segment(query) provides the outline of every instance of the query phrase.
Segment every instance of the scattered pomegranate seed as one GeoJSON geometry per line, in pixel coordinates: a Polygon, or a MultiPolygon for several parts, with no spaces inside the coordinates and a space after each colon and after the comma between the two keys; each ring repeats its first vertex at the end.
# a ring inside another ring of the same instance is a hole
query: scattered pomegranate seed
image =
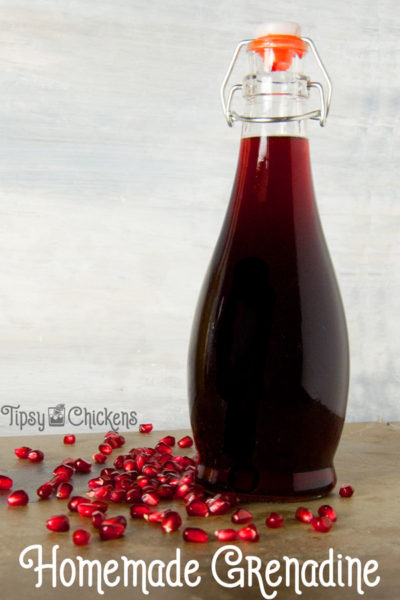
{"type": "Polygon", "coordinates": [[[111,501],[115,503],[121,503],[126,502],[126,491],[122,490],[113,490],[110,495],[110,501],[111,501]]]}
{"type": "Polygon", "coordinates": [[[114,523],[104,524],[104,523],[99,527],[100,539],[103,540],[108,540],[117,539],[121,537],[124,533],[125,529],[124,525],[120,523],[114,523]]]}
{"type": "Polygon", "coordinates": [[[9,477],[5,475],[0,475],[0,490],[9,490],[12,488],[13,484],[13,480],[9,477]]]}
{"type": "Polygon", "coordinates": [[[177,442],[177,443],[180,448],[188,448],[192,446],[193,444],[193,439],[189,436],[185,436],[177,442]]]}
{"type": "Polygon", "coordinates": [[[99,452],[105,455],[109,455],[111,454],[113,450],[112,446],[108,443],[102,443],[104,444],[100,444],[98,448],[99,452]]]}
{"type": "Polygon", "coordinates": [[[235,530],[231,529],[227,528],[229,529],[222,529],[215,531],[215,535],[218,541],[225,542],[237,540],[238,536],[237,532],[235,530]]]}
{"type": "Polygon", "coordinates": [[[29,452],[31,452],[31,448],[24,446],[14,449],[14,450],[15,455],[20,459],[27,459],[28,457],[29,452]]]}
{"type": "Polygon", "coordinates": [[[68,466],[72,468],[74,468],[74,459],[70,458],[67,458],[62,461],[62,464],[68,466]]]}
{"type": "Polygon", "coordinates": [[[163,485],[160,485],[157,491],[159,497],[165,499],[169,499],[173,497],[174,493],[174,489],[171,485],[165,484],[161,484],[163,485]]]}
{"type": "Polygon", "coordinates": [[[91,517],[92,523],[95,528],[99,528],[105,519],[105,516],[103,512],[97,510],[93,512],[91,517]]]}
{"type": "Polygon", "coordinates": [[[106,486],[99,487],[93,490],[93,494],[96,499],[103,500],[109,500],[113,491],[112,486],[110,485],[104,485],[106,486]]]}
{"type": "Polygon", "coordinates": [[[70,496],[73,490],[73,485],[67,482],[64,482],[59,486],[57,490],[56,497],[59,499],[68,499],[70,496]]]}
{"type": "Polygon", "coordinates": [[[209,509],[206,503],[201,500],[194,499],[186,505],[186,509],[188,516],[207,517],[209,514],[209,509]]]}
{"type": "Polygon", "coordinates": [[[170,455],[172,452],[172,450],[170,446],[162,442],[159,442],[155,447],[158,453],[162,454],[166,454],[170,455]]]}
{"type": "Polygon", "coordinates": [[[322,516],[320,517],[316,517],[311,520],[311,525],[315,531],[323,533],[329,532],[332,527],[332,522],[328,517],[322,516]]]}
{"type": "Polygon", "coordinates": [[[153,425],[151,424],[142,424],[140,425],[139,426],[139,432],[145,434],[146,434],[150,433],[153,429],[153,425]]]}
{"type": "Polygon", "coordinates": [[[237,533],[238,537],[242,540],[250,542],[257,542],[259,539],[259,533],[256,526],[254,524],[250,524],[240,529],[237,533]]]}
{"type": "Polygon", "coordinates": [[[165,511],[154,511],[144,515],[144,519],[151,523],[154,523],[161,524],[165,516],[165,511]]]}
{"type": "Polygon", "coordinates": [[[156,493],[146,493],[144,494],[143,494],[141,499],[143,503],[149,506],[156,506],[160,503],[160,499],[156,493]]]}
{"type": "Polygon", "coordinates": [[[295,517],[298,521],[306,523],[311,523],[311,522],[314,517],[313,513],[307,508],[303,507],[298,507],[295,513],[295,517]]]}
{"type": "Polygon", "coordinates": [[[24,506],[28,504],[29,500],[28,494],[23,490],[15,490],[8,496],[7,501],[9,506],[24,506]]]}
{"type": "Polygon", "coordinates": [[[238,524],[244,524],[248,523],[253,519],[253,515],[248,511],[245,509],[239,509],[232,515],[231,519],[233,523],[238,524]]]}
{"type": "Polygon", "coordinates": [[[87,461],[81,458],[79,458],[75,460],[74,465],[76,472],[85,473],[87,473],[91,471],[92,464],[87,461]]]}
{"type": "MultiPolygon", "coordinates": [[[[85,502],[87,503],[79,503],[77,506],[77,511],[81,516],[86,517],[92,517],[93,513],[102,509],[95,504],[93,503],[89,503],[85,502]]],[[[105,512],[104,510],[100,512],[105,512]]]]}
{"type": "Polygon", "coordinates": [[[104,525],[109,524],[120,524],[124,526],[126,529],[127,524],[127,521],[125,517],[126,516],[120,515],[117,516],[108,518],[103,521],[103,523],[104,525]]]}
{"type": "Polygon", "coordinates": [[[168,435],[166,436],[160,440],[158,441],[161,443],[163,443],[171,447],[173,447],[175,444],[175,437],[170,435],[168,435]]]}
{"type": "Polygon", "coordinates": [[[339,495],[344,498],[351,498],[354,493],[354,488],[350,485],[342,485],[339,491],[339,495]]]}
{"type": "Polygon", "coordinates": [[[106,462],[107,458],[107,456],[106,455],[99,452],[100,453],[97,453],[93,454],[93,459],[95,463],[99,464],[103,464],[106,462]]]}
{"type": "MultiPolygon", "coordinates": [[[[75,444],[76,440],[76,438],[74,434],[68,434],[64,436],[64,438],[63,443],[66,445],[71,445],[75,444]]],[[[79,531],[81,531],[80,529],[79,531]]]]}
{"type": "Polygon", "coordinates": [[[323,505],[318,508],[318,515],[321,516],[327,517],[331,520],[329,521],[335,522],[337,519],[337,515],[335,511],[331,506],[327,505],[323,505]]]}
{"type": "Polygon", "coordinates": [[[283,516],[278,513],[274,512],[271,512],[269,516],[267,517],[266,521],[266,525],[268,528],[272,528],[274,529],[279,528],[283,526],[284,520],[283,516]]]}
{"type": "Polygon", "coordinates": [[[151,510],[149,506],[143,505],[135,505],[135,504],[131,506],[130,511],[131,517],[137,519],[143,519],[145,515],[151,514],[151,510]]]}
{"type": "Polygon", "coordinates": [[[46,526],[49,530],[57,532],[65,532],[70,529],[70,525],[68,516],[64,515],[57,515],[50,518],[46,521],[46,526]]]}
{"type": "Polygon", "coordinates": [[[107,502],[102,501],[98,500],[96,500],[92,502],[93,505],[97,507],[98,510],[104,513],[106,513],[108,509],[108,505],[107,502]]]}
{"type": "Polygon", "coordinates": [[[88,502],[87,498],[80,496],[73,496],[69,501],[68,505],[68,509],[72,512],[77,512],[79,504],[88,502]]]}
{"type": "Polygon", "coordinates": [[[164,515],[161,525],[162,530],[166,533],[170,533],[178,530],[182,523],[181,515],[177,512],[168,510],[164,515]]]}
{"type": "Polygon", "coordinates": [[[80,546],[87,545],[89,542],[91,534],[85,530],[83,529],[78,529],[73,532],[73,540],[74,544],[80,546]]]}
{"type": "Polygon", "coordinates": [[[133,488],[129,490],[126,493],[125,501],[130,504],[133,503],[140,503],[142,494],[141,489],[133,488]]]}
{"type": "Polygon", "coordinates": [[[40,450],[32,450],[29,452],[27,457],[30,462],[35,463],[41,463],[44,459],[44,453],[40,450]]]}
{"type": "Polygon", "coordinates": [[[231,510],[231,506],[230,503],[225,500],[213,499],[215,500],[211,501],[208,505],[209,511],[211,515],[222,515],[226,514],[231,510]]]}
{"type": "Polygon", "coordinates": [[[208,536],[207,532],[200,528],[185,528],[183,532],[183,538],[185,542],[202,543],[206,543],[208,540],[208,536]]]}
{"type": "Polygon", "coordinates": [[[52,495],[54,491],[54,487],[53,486],[50,482],[47,482],[43,484],[36,490],[36,494],[42,499],[47,499],[52,495]]]}

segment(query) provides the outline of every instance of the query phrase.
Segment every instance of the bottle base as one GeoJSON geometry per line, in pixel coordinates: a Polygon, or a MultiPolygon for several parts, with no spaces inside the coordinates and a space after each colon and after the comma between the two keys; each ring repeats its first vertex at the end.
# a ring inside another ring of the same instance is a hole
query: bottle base
{"type": "Polygon", "coordinates": [[[233,468],[229,470],[221,470],[198,464],[196,481],[201,484],[207,489],[212,492],[234,491],[241,501],[262,502],[296,502],[321,498],[327,495],[334,487],[336,483],[336,474],[333,467],[329,467],[310,471],[281,474],[264,471],[260,472],[253,469],[233,468]]]}

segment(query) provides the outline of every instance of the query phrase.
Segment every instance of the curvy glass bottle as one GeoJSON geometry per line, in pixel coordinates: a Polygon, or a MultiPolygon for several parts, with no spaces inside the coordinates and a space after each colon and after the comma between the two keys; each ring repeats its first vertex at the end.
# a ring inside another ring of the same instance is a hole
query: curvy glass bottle
{"type": "Polygon", "coordinates": [[[242,85],[246,104],[245,115],[229,112],[226,117],[244,120],[237,172],[227,213],[202,289],[193,326],[189,357],[189,395],[192,427],[199,456],[197,479],[207,487],[217,490],[234,490],[243,498],[274,500],[292,500],[322,496],[331,490],[336,481],[333,459],[344,421],[348,387],[348,342],[342,303],[320,222],[313,191],[305,116],[324,118],[327,111],[307,111],[308,89],[313,86],[301,73],[301,65],[310,41],[295,35],[267,35],[246,44],[250,60],[250,73],[242,85]],[[297,38],[281,41],[278,49],[271,38],[297,38]]]}

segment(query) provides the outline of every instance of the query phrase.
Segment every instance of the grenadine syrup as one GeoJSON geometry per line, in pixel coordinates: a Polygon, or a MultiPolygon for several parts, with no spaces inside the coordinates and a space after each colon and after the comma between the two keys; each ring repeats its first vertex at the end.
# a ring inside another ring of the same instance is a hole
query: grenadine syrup
{"type": "Polygon", "coordinates": [[[199,457],[197,480],[211,489],[234,489],[243,499],[292,500],[322,496],[331,490],[336,481],[333,459],[343,426],[348,391],[348,346],[345,319],[338,287],[321,227],[313,191],[308,139],[302,135],[285,135],[280,125],[279,135],[253,135],[263,128],[245,125],[234,186],[226,217],[201,293],[193,327],[189,357],[189,392],[192,426],[199,457]]]}

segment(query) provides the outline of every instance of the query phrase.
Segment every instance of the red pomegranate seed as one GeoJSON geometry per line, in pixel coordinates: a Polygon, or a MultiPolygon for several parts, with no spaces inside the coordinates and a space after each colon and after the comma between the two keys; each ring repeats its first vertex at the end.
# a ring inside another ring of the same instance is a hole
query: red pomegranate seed
{"type": "Polygon", "coordinates": [[[168,435],[158,441],[161,443],[163,443],[171,447],[173,447],[175,444],[175,437],[170,435],[168,435]]]}
{"type": "Polygon", "coordinates": [[[191,437],[189,436],[185,436],[177,442],[178,446],[181,448],[188,448],[192,446],[193,445],[193,441],[191,437]]]}
{"type": "Polygon", "coordinates": [[[67,458],[62,461],[62,464],[68,466],[72,468],[74,467],[74,459],[70,458],[67,458]]]}
{"type": "Polygon", "coordinates": [[[101,500],[109,500],[113,491],[113,489],[111,485],[104,485],[106,486],[99,487],[93,490],[93,494],[96,499],[101,500]]]}
{"type": "Polygon", "coordinates": [[[116,437],[107,437],[109,438],[105,438],[104,443],[107,443],[113,449],[115,449],[119,447],[120,446],[116,437]]]}
{"type": "Polygon", "coordinates": [[[145,505],[137,505],[133,504],[130,509],[130,514],[132,518],[139,519],[143,519],[145,515],[147,515],[151,513],[152,512],[149,506],[145,505]]]}
{"type": "Polygon", "coordinates": [[[44,459],[44,453],[40,450],[32,450],[29,452],[27,457],[30,462],[35,463],[41,463],[44,459]]]}
{"type": "Polygon", "coordinates": [[[114,523],[104,524],[104,523],[99,527],[100,539],[103,540],[107,540],[118,539],[123,535],[125,530],[125,526],[119,523],[114,523]]]}
{"type": "Polygon", "coordinates": [[[197,528],[185,528],[183,532],[183,538],[185,542],[202,543],[206,543],[208,540],[208,534],[203,529],[197,528]]]}
{"type": "MultiPolygon", "coordinates": [[[[77,507],[77,511],[81,516],[86,517],[92,517],[93,513],[100,510],[100,508],[93,503],[79,503],[77,507]]],[[[100,511],[103,512],[105,511],[100,511]]]]}
{"type": "Polygon", "coordinates": [[[92,464],[87,461],[81,458],[79,458],[75,460],[74,467],[76,471],[76,472],[85,473],[89,473],[91,470],[92,464]]]}
{"type": "Polygon", "coordinates": [[[318,508],[318,515],[322,517],[326,517],[330,519],[330,521],[335,522],[337,519],[337,515],[335,511],[331,506],[327,505],[323,505],[318,508]]]}
{"type": "Polygon", "coordinates": [[[178,498],[183,498],[192,490],[190,485],[186,483],[180,483],[177,487],[176,491],[175,492],[175,498],[180,499],[178,498]]]}
{"type": "Polygon", "coordinates": [[[91,516],[92,523],[95,528],[99,528],[105,519],[105,516],[103,512],[97,510],[93,512],[91,516]]]}
{"type": "Polygon", "coordinates": [[[275,529],[279,528],[283,526],[284,520],[283,516],[278,513],[274,512],[271,512],[269,516],[266,518],[266,522],[265,523],[268,528],[272,528],[275,529]]]}
{"type": "Polygon", "coordinates": [[[121,503],[126,502],[126,491],[124,490],[113,490],[110,495],[110,501],[116,503],[121,503]]]}
{"type": "Polygon", "coordinates": [[[157,474],[157,469],[156,469],[152,466],[148,464],[144,466],[142,470],[143,475],[149,477],[155,477],[157,474]]]}
{"type": "Polygon", "coordinates": [[[14,449],[14,450],[15,455],[20,459],[27,459],[28,457],[29,452],[31,452],[31,448],[24,446],[14,449]]]}
{"type": "Polygon", "coordinates": [[[181,527],[182,521],[181,517],[179,513],[175,511],[167,511],[164,515],[161,525],[162,530],[166,533],[170,533],[176,531],[181,527]]]}
{"type": "Polygon", "coordinates": [[[298,521],[306,523],[311,523],[311,521],[314,517],[313,513],[308,509],[304,507],[300,507],[296,510],[295,515],[295,517],[298,521]]]}
{"type": "Polygon", "coordinates": [[[208,504],[209,511],[211,515],[222,515],[226,514],[231,510],[231,506],[230,503],[224,500],[214,500],[208,504]]]}
{"type": "Polygon", "coordinates": [[[126,496],[125,501],[128,503],[140,503],[142,494],[141,488],[132,488],[126,492],[126,496]]]}
{"type": "Polygon", "coordinates": [[[86,503],[88,502],[87,498],[86,498],[82,496],[73,496],[69,501],[68,505],[68,509],[72,512],[77,512],[78,505],[82,503],[86,503]]]}
{"type": "Polygon", "coordinates": [[[73,490],[73,485],[67,482],[64,482],[59,486],[57,490],[56,497],[59,499],[68,499],[70,496],[73,490]]]}
{"type": "Polygon", "coordinates": [[[173,497],[175,491],[173,487],[167,484],[163,484],[158,487],[157,492],[160,498],[167,499],[169,499],[173,497]]]}
{"type": "Polygon", "coordinates": [[[89,543],[90,537],[91,534],[85,530],[81,529],[80,529],[73,531],[73,543],[76,545],[81,546],[86,545],[89,543]]]}
{"type": "Polygon", "coordinates": [[[231,529],[227,528],[229,529],[222,529],[215,531],[215,535],[218,541],[225,542],[237,540],[238,536],[237,532],[235,530],[231,529]]]}
{"type": "Polygon", "coordinates": [[[209,509],[206,503],[201,500],[194,499],[186,505],[186,509],[188,516],[207,517],[209,514],[209,509]]]}
{"type": "Polygon", "coordinates": [[[53,475],[63,475],[64,477],[63,481],[68,481],[72,477],[74,473],[74,469],[72,467],[63,464],[56,467],[53,472],[53,475]]]}
{"type": "Polygon", "coordinates": [[[24,506],[29,503],[29,498],[27,493],[23,490],[15,490],[8,496],[7,501],[10,507],[11,506],[24,506]]]}
{"type": "Polygon", "coordinates": [[[50,482],[46,482],[40,486],[36,491],[36,494],[42,499],[47,499],[53,494],[54,490],[53,486],[50,482]]]}
{"type": "Polygon", "coordinates": [[[242,540],[250,542],[257,542],[259,539],[259,533],[256,526],[254,524],[250,524],[240,529],[237,533],[239,538],[242,540]]]}
{"type": "Polygon", "coordinates": [[[103,468],[100,473],[100,476],[104,478],[108,478],[112,477],[114,473],[117,474],[119,474],[111,467],[105,467],[107,468],[103,468]]]}
{"type": "Polygon", "coordinates": [[[128,459],[124,461],[123,466],[123,470],[127,472],[130,471],[134,471],[136,467],[136,461],[133,459],[128,459]]]}
{"type": "Polygon", "coordinates": [[[46,521],[46,526],[49,530],[57,532],[65,532],[70,529],[70,525],[68,516],[64,515],[57,515],[50,518],[46,521]]]}
{"type": "Polygon", "coordinates": [[[94,500],[92,503],[93,505],[97,507],[97,509],[104,513],[106,513],[108,509],[108,505],[107,502],[102,501],[98,500],[94,500]]]}
{"type": "Polygon", "coordinates": [[[142,488],[148,485],[150,480],[149,479],[148,477],[143,476],[139,476],[136,481],[138,485],[142,488]]]}
{"type": "Polygon", "coordinates": [[[127,521],[125,517],[126,516],[120,515],[117,516],[108,518],[103,521],[103,523],[104,525],[109,524],[120,524],[124,526],[126,529],[127,524],[127,521]]]}
{"type": "Polygon", "coordinates": [[[110,444],[106,443],[102,443],[104,444],[100,444],[98,448],[99,452],[105,455],[109,455],[112,453],[113,449],[110,444]]]}
{"type": "Polygon", "coordinates": [[[155,447],[158,453],[162,454],[166,454],[170,455],[172,452],[172,450],[170,446],[162,442],[159,442],[155,447]]]}
{"type": "Polygon", "coordinates": [[[114,439],[114,440],[117,444],[117,447],[122,447],[126,442],[126,441],[123,435],[117,435],[114,439]]]}
{"type": "Polygon", "coordinates": [[[139,426],[139,432],[145,434],[152,432],[153,426],[152,424],[142,424],[140,425],[139,426]]]}
{"type": "Polygon", "coordinates": [[[354,493],[354,488],[350,485],[342,485],[339,491],[339,495],[344,498],[351,498],[354,493]]]}
{"type": "Polygon", "coordinates": [[[165,516],[165,511],[155,511],[143,516],[146,520],[151,523],[154,523],[161,524],[165,516]]]}
{"type": "Polygon", "coordinates": [[[74,434],[68,434],[64,436],[64,441],[63,439],[64,444],[68,445],[72,445],[75,444],[76,438],[74,434]]]}
{"type": "Polygon", "coordinates": [[[231,519],[233,523],[238,524],[244,524],[248,523],[253,519],[253,515],[248,511],[245,509],[239,509],[232,515],[231,519]]]}
{"type": "Polygon", "coordinates": [[[99,464],[103,464],[106,462],[107,458],[107,456],[106,455],[99,452],[100,453],[97,453],[93,454],[93,459],[95,463],[99,464]]]}
{"type": "Polygon", "coordinates": [[[332,527],[332,521],[327,517],[322,516],[320,517],[316,517],[311,520],[311,525],[315,531],[319,532],[324,533],[328,532],[332,527]]]}
{"type": "Polygon", "coordinates": [[[13,484],[13,480],[9,477],[5,475],[0,475],[0,490],[9,490],[12,488],[13,484]]]}
{"type": "Polygon", "coordinates": [[[156,506],[159,504],[160,500],[159,496],[155,493],[147,493],[143,494],[141,499],[143,503],[149,506],[156,506]]]}

